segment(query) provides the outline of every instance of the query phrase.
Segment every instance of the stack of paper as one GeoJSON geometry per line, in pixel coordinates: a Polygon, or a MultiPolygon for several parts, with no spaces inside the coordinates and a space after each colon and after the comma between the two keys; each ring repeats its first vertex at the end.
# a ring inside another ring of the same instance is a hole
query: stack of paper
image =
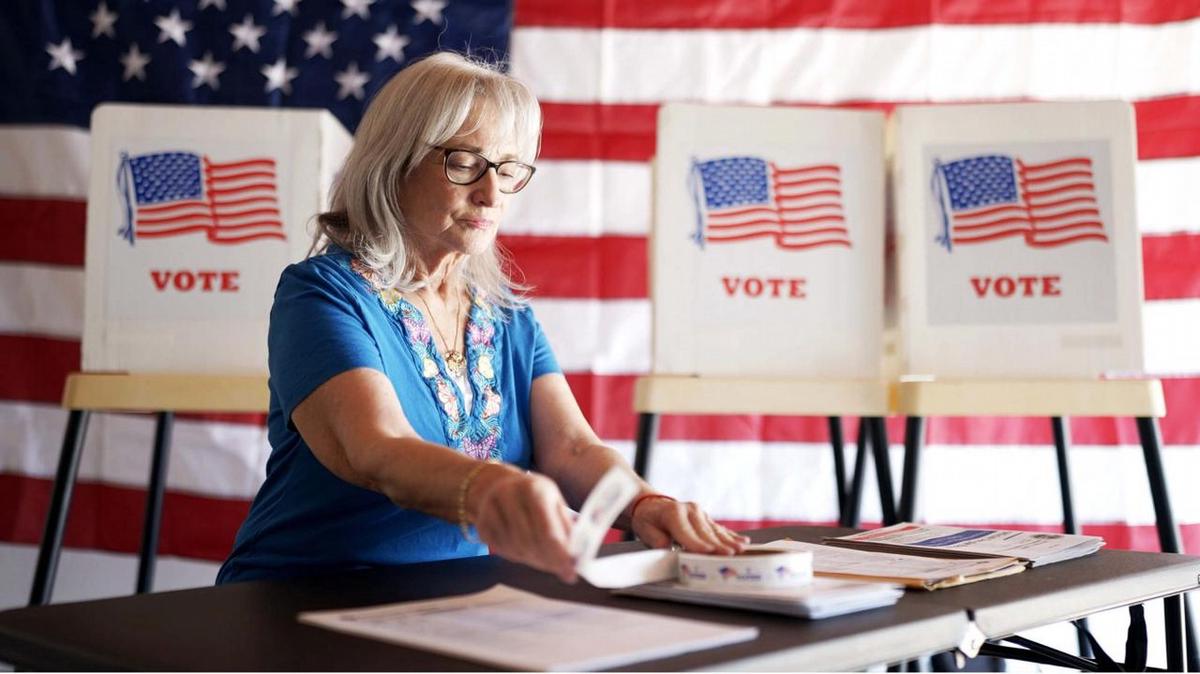
{"type": "Polygon", "coordinates": [[[812,619],[821,619],[895,604],[903,593],[903,589],[895,584],[874,582],[860,582],[818,577],[806,586],[772,590],[743,590],[699,588],[685,585],[677,581],[665,581],[619,590],[617,594],[776,613],[812,619]]]}
{"type": "Polygon", "coordinates": [[[1105,543],[1102,537],[1052,533],[963,528],[950,526],[921,525],[905,522],[881,529],[825,539],[826,544],[863,550],[960,559],[1006,557],[1019,559],[1034,567],[1090,555],[1099,550],[1105,543]]]}

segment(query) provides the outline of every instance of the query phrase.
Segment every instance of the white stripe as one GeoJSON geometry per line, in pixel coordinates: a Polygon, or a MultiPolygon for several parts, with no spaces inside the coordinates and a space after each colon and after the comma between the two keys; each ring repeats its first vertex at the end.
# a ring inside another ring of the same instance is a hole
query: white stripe
{"type": "Polygon", "coordinates": [[[569,235],[597,235],[612,234],[645,235],[649,230],[651,203],[651,185],[649,164],[640,162],[547,160],[539,162],[537,175],[524,190],[511,201],[501,231],[510,234],[569,235]]]}
{"type": "MultiPolygon", "coordinates": [[[[137,555],[90,551],[66,548],[61,555],[52,598],[54,604],[132,595],[136,583],[138,560],[137,555]]],[[[0,543],[0,602],[0,609],[25,607],[29,599],[30,582],[33,577],[38,551],[37,546],[0,543]]],[[[159,555],[154,570],[153,590],[157,592],[212,586],[220,564],[208,561],[198,561],[159,555]]],[[[4,665],[0,663],[0,671],[8,671],[4,665]]]]}
{"type": "MultiPolygon", "coordinates": [[[[603,374],[642,373],[650,371],[650,303],[648,299],[603,300],[535,298],[532,304],[564,371],[603,374]]],[[[30,334],[79,339],[82,334],[83,298],[83,273],[82,269],[0,262],[0,284],[12,290],[0,294],[0,333],[30,334]]],[[[1196,349],[1192,336],[1200,333],[1200,299],[1150,301],[1145,304],[1144,325],[1147,372],[1160,375],[1200,373],[1200,349],[1196,349]]]]}
{"type": "MultiPolygon", "coordinates": [[[[833,521],[837,519],[832,452],[828,444],[810,443],[736,441],[658,441],[654,446],[648,470],[649,481],[658,489],[683,500],[695,500],[716,518],[833,521]]],[[[928,446],[922,456],[916,516],[932,522],[1038,524],[1060,524],[1063,516],[1053,447],[1009,445],[928,446]]],[[[1077,519],[1080,523],[1152,525],[1155,519],[1140,446],[1074,446],[1070,449],[1077,519]]],[[[1193,446],[1168,446],[1163,450],[1169,491],[1177,521],[1200,522],[1200,491],[1191,488],[1190,477],[1200,471],[1200,455],[1193,446]]],[[[868,466],[861,512],[864,521],[881,521],[873,464],[868,466]]],[[[897,484],[903,462],[902,445],[891,445],[891,469],[897,484]]],[[[632,454],[631,441],[609,443],[627,456],[632,454]]],[[[845,456],[849,472],[854,470],[854,450],[848,445],[845,456]]]]}
{"type": "MultiPolygon", "coordinates": [[[[265,476],[266,459],[269,452],[265,428],[251,425],[176,419],[174,424],[167,479],[168,489],[219,498],[250,499],[265,476]]],[[[155,425],[152,417],[142,415],[93,414],[89,423],[79,471],[80,479],[144,489],[147,485],[155,425]]],[[[54,479],[67,413],[56,406],[5,401],[0,404],[0,471],[54,479]]]]}
{"type": "MultiPolygon", "coordinates": [[[[648,473],[652,485],[679,498],[698,501],[716,517],[735,519],[794,519],[825,522],[836,518],[831,451],[824,443],[733,441],[661,441],[655,444],[648,473]]],[[[1055,460],[1051,448],[1003,445],[929,446],[922,457],[919,515],[932,521],[974,523],[1000,522],[1049,524],[1061,521],[1055,460]]],[[[169,464],[168,489],[221,498],[251,498],[261,482],[268,452],[264,428],[214,422],[177,421],[169,464]]],[[[1155,518],[1145,480],[1129,478],[1145,474],[1140,447],[1075,446],[1071,449],[1078,512],[1081,522],[1152,524],[1155,518]]],[[[80,465],[80,479],[145,489],[154,432],[151,417],[102,414],[93,415],[80,465]]],[[[53,479],[66,413],[54,406],[0,402],[0,427],[5,429],[0,448],[0,472],[53,479]]],[[[1200,522],[1200,491],[1189,488],[1188,478],[1200,471],[1200,447],[1171,445],[1163,449],[1170,492],[1178,521],[1200,522]]],[[[880,513],[871,470],[861,512],[865,520],[877,521],[880,513]]],[[[892,445],[892,470],[898,476],[902,463],[901,446],[892,445]]],[[[632,457],[632,441],[608,442],[627,458],[632,457]]],[[[847,447],[847,463],[853,468],[853,450],[847,447]]]]}
{"type": "Polygon", "coordinates": [[[71,127],[31,126],[0,126],[0,186],[0,195],[15,196],[34,196],[68,198],[82,198],[86,196],[89,178],[90,144],[88,131],[71,127]]]}
{"type": "MultiPolygon", "coordinates": [[[[537,177],[509,206],[503,227],[504,233],[550,235],[646,235],[650,229],[652,175],[648,163],[592,160],[547,160],[540,162],[537,177]]],[[[0,127],[0,181],[0,195],[86,199],[87,180],[88,133],[72,129],[41,127],[0,127]]],[[[1200,183],[1200,157],[1141,161],[1136,164],[1138,226],[1145,233],[1200,232],[1200,200],[1190,198],[1193,186],[1200,183]]]]}
{"type": "MultiPolygon", "coordinates": [[[[1200,334],[1200,299],[1146,301],[1143,310],[1143,340],[1146,356],[1146,372],[1159,375],[1172,374],[1200,373],[1200,350],[1197,346],[1196,335],[1200,334]]],[[[1194,416],[1196,410],[1181,410],[1194,416]]]]}
{"type": "Polygon", "coordinates": [[[1034,98],[1077,99],[1134,99],[1199,91],[1200,85],[1189,63],[1195,63],[1193,45],[1200,37],[1200,19],[1153,25],[1114,24],[938,25],[870,30],[814,28],[734,30],[637,30],[518,27],[512,32],[512,73],[529,84],[541,99],[565,102],[645,103],[669,100],[762,104],[774,101],[837,102],[855,100],[899,101],[910,100],[941,101],[1034,98]]]}

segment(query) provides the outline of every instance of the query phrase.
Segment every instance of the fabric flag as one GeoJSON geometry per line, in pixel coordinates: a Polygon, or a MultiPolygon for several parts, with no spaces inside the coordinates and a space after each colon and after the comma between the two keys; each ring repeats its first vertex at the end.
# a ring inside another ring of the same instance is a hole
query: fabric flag
{"type": "Polygon", "coordinates": [[[729,157],[693,163],[693,177],[699,181],[697,242],[725,243],[758,238],[772,238],[778,248],[795,250],[826,246],[852,246],[843,213],[839,166],[833,165],[818,165],[790,168],[781,168],[766,160],[754,157],[729,157]]]}
{"type": "Polygon", "coordinates": [[[1108,241],[1096,198],[1091,158],[1072,157],[1030,164],[1006,155],[985,155],[936,164],[934,192],[942,213],[944,228],[937,240],[949,250],[956,244],[984,243],[1011,237],[1021,237],[1027,246],[1037,248],[1057,247],[1082,241],[1108,241]]]}
{"type": "MultiPolygon", "coordinates": [[[[1182,2],[924,2],[894,3],[713,0],[549,0],[483,1],[161,0],[0,2],[0,31],[10,38],[0,69],[0,219],[0,484],[0,540],[29,545],[39,540],[65,421],[59,402],[65,373],[80,367],[88,115],[98,99],[326,107],[351,128],[365,101],[399,65],[440,44],[504,59],[543,102],[544,128],[538,175],[508,206],[500,241],[510,251],[573,391],[602,440],[631,456],[637,427],[632,405],[635,379],[650,369],[650,314],[646,260],[657,108],[664,101],[864,107],[886,110],[903,103],[1032,100],[1129,100],[1136,108],[1139,151],[1137,207],[1145,260],[1147,368],[1164,379],[1168,411],[1162,436],[1175,513],[1190,552],[1200,553],[1200,505],[1186,479],[1200,470],[1200,351],[1186,338],[1200,323],[1200,205],[1188,187],[1200,183],[1200,66],[1172,55],[1190,54],[1200,27],[1200,7],[1182,2]]],[[[701,503],[718,518],[737,527],[784,522],[833,522],[836,511],[826,420],[776,416],[664,416],[649,473],[657,489],[701,503]]],[[[1054,530],[1062,526],[1051,429],[1046,418],[928,419],[918,514],[931,522],[1054,530]]],[[[223,558],[262,476],[268,446],[260,417],[181,416],[176,423],[160,553],[210,560],[223,558]]],[[[67,535],[67,545],[136,555],[154,422],[142,416],[96,415],[90,425],[67,535]]],[[[1105,536],[1110,547],[1158,548],[1133,420],[1070,419],[1077,516],[1086,532],[1105,536]]],[[[897,461],[904,420],[892,418],[887,426],[897,461]]],[[[867,522],[878,520],[877,499],[868,491],[862,511],[867,522]]],[[[845,419],[848,443],[855,440],[855,419],[845,419]]]]}
{"type": "Polygon", "coordinates": [[[207,157],[188,152],[173,152],[123,157],[118,180],[126,206],[126,225],[119,233],[133,245],[137,238],[163,238],[198,232],[214,243],[227,245],[267,238],[286,239],[278,207],[275,161],[270,158],[252,158],[216,164],[207,157]]]}

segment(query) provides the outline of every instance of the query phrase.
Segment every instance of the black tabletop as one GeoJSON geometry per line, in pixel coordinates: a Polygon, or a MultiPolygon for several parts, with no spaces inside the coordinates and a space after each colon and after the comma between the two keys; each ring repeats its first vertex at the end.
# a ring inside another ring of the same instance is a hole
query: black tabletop
{"type": "MultiPolygon", "coordinates": [[[[832,644],[842,649],[879,645],[879,653],[853,653],[845,665],[854,667],[953,646],[953,634],[945,633],[968,605],[983,607],[1101,583],[1107,578],[1187,563],[1194,579],[1200,564],[1198,558],[1103,551],[1098,555],[962,588],[931,593],[908,593],[896,606],[818,621],[720,608],[704,607],[619,596],[582,584],[568,586],[545,574],[491,556],[369,570],[337,575],[232,584],[224,586],[0,611],[0,659],[25,669],[240,670],[474,670],[490,668],[467,661],[300,624],[296,615],[304,611],[349,608],[478,592],[499,582],[554,598],[758,628],[761,635],[753,641],[637,664],[628,669],[662,671],[769,661],[778,654],[790,655],[793,668],[825,668],[843,661],[805,658],[832,644]],[[927,640],[909,644],[911,653],[891,642],[902,628],[927,640]]],[[[758,543],[785,537],[812,541],[841,530],[816,528],[774,528],[752,533],[758,543]]],[[[606,546],[605,554],[636,549],[639,544],[606,546]]]]}

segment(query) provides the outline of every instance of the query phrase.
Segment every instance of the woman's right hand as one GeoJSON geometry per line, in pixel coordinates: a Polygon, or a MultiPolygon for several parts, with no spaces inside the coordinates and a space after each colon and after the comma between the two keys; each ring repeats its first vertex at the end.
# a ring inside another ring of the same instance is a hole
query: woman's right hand
{"type": "Polygon", "coordinates": [[[574,520],[557,485],[546,476],[525,472],[501,463],[484,467],[468,489],[466,500],[467,516],[476,528],[477,533],[493,554],[554,574],[568,584],[576,581],[576,571],[568,547],[574,520]]]}

